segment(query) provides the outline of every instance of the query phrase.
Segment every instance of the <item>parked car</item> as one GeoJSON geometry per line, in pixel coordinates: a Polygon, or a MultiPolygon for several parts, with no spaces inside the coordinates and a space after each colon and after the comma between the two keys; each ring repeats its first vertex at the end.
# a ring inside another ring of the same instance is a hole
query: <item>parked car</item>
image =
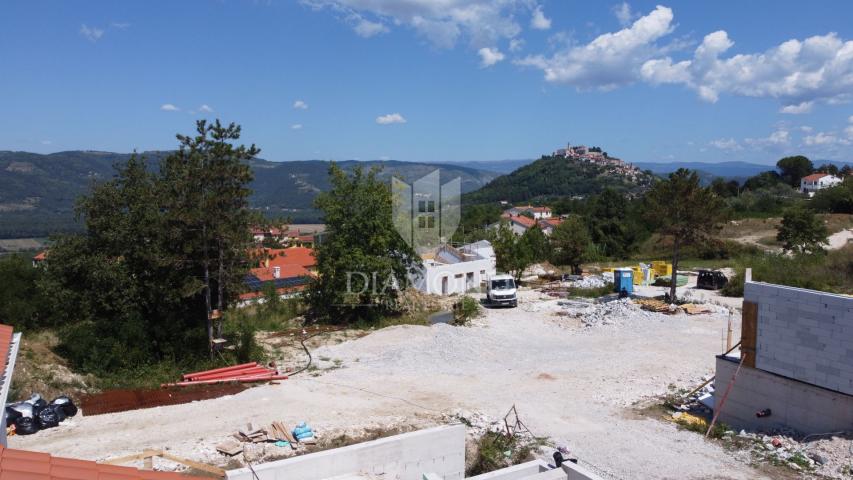
{"type": "Polygon", "coordinates": [[[490,277],[487,281],[486,303],[489,305],[495,305],[517,307],[517,288],[513,276],[503,274],[490,277]]]}
{"type": "Polygon", "coordinates": [[[715,270],[699,270],[697,281],[697,288],[712,290],[717,290],[722,288],[728,283],[728,279],[721,271],[715,270]]]}

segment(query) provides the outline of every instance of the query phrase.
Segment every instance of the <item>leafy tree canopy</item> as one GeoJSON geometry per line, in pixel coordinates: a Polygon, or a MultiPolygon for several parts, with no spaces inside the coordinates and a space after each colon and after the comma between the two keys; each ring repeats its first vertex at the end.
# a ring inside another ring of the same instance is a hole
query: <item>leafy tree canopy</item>
{"type": "Polygon", "coordinates": [[[794,187],[800,187],[800,179],[814,172],[814,165],[807,157],[800,155],[795,156],[791,156],[780,159],[777,163],[777,167],[779,170],[782,178],[785,182],[794,187]]]}
{"type": "Polygon", "coordinates": [[[783,243],[783,250],[803,254],[824,252],[823,247],[827,242],[828,231],[822,220],[811,210],[802,206],[795,206],[785,212],[778,230],[777,239],[783,243]]]}

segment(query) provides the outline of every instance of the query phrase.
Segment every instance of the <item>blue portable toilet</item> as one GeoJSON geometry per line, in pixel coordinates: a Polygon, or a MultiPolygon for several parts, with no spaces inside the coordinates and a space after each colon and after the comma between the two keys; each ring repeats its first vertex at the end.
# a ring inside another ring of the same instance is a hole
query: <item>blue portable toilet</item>
{"type": "Polygon", "coordinates": [[[620,293],[624,290],[629,295],[633,293],[633,270],[630,268],[616,268],[614,271],[614,292],[620,293]]]}

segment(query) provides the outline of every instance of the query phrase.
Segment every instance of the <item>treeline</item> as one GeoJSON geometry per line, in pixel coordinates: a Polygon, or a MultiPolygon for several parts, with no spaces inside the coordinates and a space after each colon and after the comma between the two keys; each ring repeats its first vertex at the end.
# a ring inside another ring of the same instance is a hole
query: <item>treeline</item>
{"type": "Polygon", "coordinates": [[[463,202],[466,206],[501,201],[522,202],[569,196],[586,196],[598,193],[607,188],[638,194],[651,184],[653,176],[642,172],[636,182],[618,174],[608,174],[608,168],[590,163],[553,156],[543,156],[539,160],[524,166],[509,174],[497,178],[480,189],[463,195],[463,202]]]}
{"type": "Polygon", "coordinates": [[[55,237],[44,265],[35,269],[17,256],[4,261],[1,282],[15,287],[0,288],[0,296],[18,297],[20,301],[0,308],[0,321],[22,329],[50,327],[60,330],[59,352],[78,370],[97,373],[114,372],[162,362],[185,364],[208,358],[211,338],[222,335],[221,317],[212,314],[213,310],[225,310],[239,295],[244,274],[249,265],[250,226],[261,220],[248,207],[252,174],[247,161],[258,154],[258,148],[232,145],[240,136],[240,126],[199,121],[193,136],[178,135],[179,149],[160,161],[159,170],[152,173],[143,157],[134,156],[125,164],[117,164],[115,178],[96,185],[78,200],[77,213],[85,229],[83,233],[55,237]]]}

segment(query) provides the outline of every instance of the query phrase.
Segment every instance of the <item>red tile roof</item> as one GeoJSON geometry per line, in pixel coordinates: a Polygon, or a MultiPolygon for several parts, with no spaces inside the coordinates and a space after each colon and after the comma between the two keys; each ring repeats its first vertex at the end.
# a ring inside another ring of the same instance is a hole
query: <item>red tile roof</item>
{"type": "Polygon", "coordinates": [[[47,250],[39,252],[39,253],[33,257],[33,260],[38,262],[46,260],[47,256],[47,250]]]}
{"type": "Polygon", "coordinates": [[[818,180],[826,176],[830,175],[826,173],[815,173],[804,177],[803,176],[803,180],[810,182],[813,182],[818,180]]]}
{"type": "Polygon", "coordinates": [[[178,473],[168,472],[145,471],[130,467],[101,464],[92,461],[78,460],[53,456],[46,453],[4,448],[0,445],[0,480],[155,480],[205,480],[201,477],[183,475],[178,473]]]}
{"type": "Polygon", "coordinates": [[[0,377],[9,380],[11,372],[6,373],[6,369],[13,335],[13,327],[0,324],[0,377]]]}
{"type": "MultiPolygon", "coordinates": [[[[305,268],[299,265],[280,265],[280,278],[291,278],[303,276],[311,276],[310,272],[305,268]]],[[[250,273],[262,281],[270,281],[274,279],[274,271],[272,263],[269,268],[264,267],[254,268],[250,270],[250,273]]]]}
{"type": "Polygon", "coordinates": [[[510,220],[513,222],[517,223],[526,228],[530,228],[537,224],[535,220],[523,215],[518,215],[516,216],[512,216],[510,220]]]}
{"type": "Polygon", "coordinates": [[[310,268],[316,265],[316,260],[313,254],[313,249],[306,247],[292,247],[281,249],[265,249],[265,253],[269,260],[269,267],[278,266],[283,267],[286,265],[297,265],[306,268],[310,268]]]}
{"type": "Polygon", "coordinates": [[[549,218],[545,219],[541,219],[539,220],[540,226],[547,227],[547,226],[554,227],[558,226],[559,225],[563,222],[563,219],[559,218],[549,218]]]}

